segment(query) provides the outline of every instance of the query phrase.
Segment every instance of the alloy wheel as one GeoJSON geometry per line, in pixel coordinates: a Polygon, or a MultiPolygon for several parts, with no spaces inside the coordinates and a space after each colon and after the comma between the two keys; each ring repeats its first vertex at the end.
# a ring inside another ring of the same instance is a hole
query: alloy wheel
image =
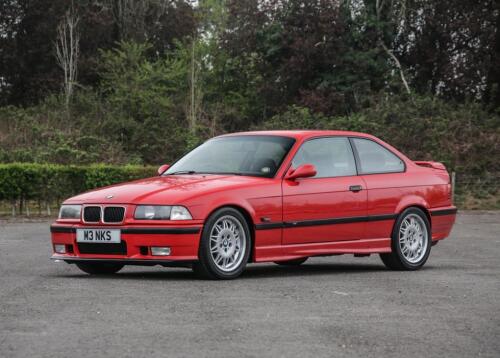
{"type": "Polygon", "coordinates": [[[399,233],[399,245],[402,254],[407,261],[411,263],[418,263],[423,257],[425,255],[428,243],[427,230],[426,226],[423,220],[419,215],[414,214],[410,214],[405,217],[400,226],[399,233]]]}
{"type": "Polygon", "coordinates": [[[213,226],[210,235],[210,254],[214,264],[222,271],[226,272],[230,272],[239,267],[243,259],[246,248],[246,235],[242,225],[238,219],[230,215],[225,215],[218,219],[213,226]]]}

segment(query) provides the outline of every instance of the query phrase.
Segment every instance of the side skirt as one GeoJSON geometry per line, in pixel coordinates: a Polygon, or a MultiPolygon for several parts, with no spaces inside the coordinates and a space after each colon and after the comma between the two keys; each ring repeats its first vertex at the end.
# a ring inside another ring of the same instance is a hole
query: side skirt
{"type": "Polygon", "coordinates": [[[303,257],[332,255],[339,254],[360,254],[383,253],[391,252],[391,238],[381,238],[379,239],[370,239],[345,241],[297,244],[288,245],[262,246],[255,248],[255,262],[262,262],[294,259],[303,257]]]}

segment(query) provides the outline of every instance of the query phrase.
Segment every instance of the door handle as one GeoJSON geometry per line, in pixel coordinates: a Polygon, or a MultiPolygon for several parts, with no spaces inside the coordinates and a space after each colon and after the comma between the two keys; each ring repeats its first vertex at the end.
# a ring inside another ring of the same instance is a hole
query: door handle
{"type": "Polygon", "coordinates": [[[353,192],[358,192],[362,190],[362,186],[360,185],[353,185],[349,187],[349,190],[353,192]]]}

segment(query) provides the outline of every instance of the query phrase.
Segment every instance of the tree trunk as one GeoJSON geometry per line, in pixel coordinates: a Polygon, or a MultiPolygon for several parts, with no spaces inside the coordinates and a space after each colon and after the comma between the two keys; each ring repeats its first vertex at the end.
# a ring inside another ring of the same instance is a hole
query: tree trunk
{"type": "Polygon", "coordinates": [[[189,125],[191,133],[195,135],[196,128],[196,124],[195,101],[195,95],[196,77],[195,70],[196,72],[195,65],[195,40],[193,39],[192,43],[191,54],[190,87],[190,121],[189,125]]]}
{"type": "Polygon", "coordinates": [[[500,106],[500,3],[496,2],[497,17],[496,18],[496,28],[495,41],[492,48],[491,52],[489,68],[487,76],[487,84],[484,97],[486,103],[490,104],[492,108],[496,108],[500,106]]]}
{"type": "MultiPolygon", "coordinates": [[[[396,68],[399,73],[402,82],[405,89],[408,94],[411,94],[411,91],[407,81],[401,64],[398,58],[394,55],[393,51],[388,48],[384,41],[384,36],[381,30],[378,29],[377,32],[378,41],[379,45],[394,63],[396,68]]],[[[382,21],[382,12],[386,6],[385,1],[383,0],[375,0],[375,9],[377,22],[377,26],[381,26],[380,25],[382,21]]],[[[404,11],[403,8],[407,8],[404,4],[401,11],[404,11]]],[[[389,6],[393,6],[392,2],[389,6]]],[[[398,15],[403,17],[403,14],[398,15]]]]}
{"type": "Polygon", "coordinates": [[[69,110],[69,104],[73,93],[77,78],[77,68],[79,53],[79,45],[80,37],[78,25],[79,20],[72,5],[59,25],[57,29],[57,39],[55,43],[57,64],[63,69],[64,76],[64,81],[63,85],[65,96],[65,102],[67,110],[69,110]]]}

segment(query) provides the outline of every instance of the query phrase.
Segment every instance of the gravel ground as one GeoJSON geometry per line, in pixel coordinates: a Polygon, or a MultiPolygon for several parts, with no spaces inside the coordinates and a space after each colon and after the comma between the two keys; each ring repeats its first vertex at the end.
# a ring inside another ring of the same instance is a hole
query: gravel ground
{"type": "Polygon", "coordinates": [[[80,272],[74,265],[49,262],[50,251],[48,222],[0,222],[0,357],[143,357],[147,356],[170,357],[294,357],[303,356],[326,357],[500,357],[500,212],[460,213],[451,237],[432,248],[431,256],[424,269],[418,272],[392,272],[386,270],[377,256],[362,258],[343,256],[311,259],[301,267],[289,269],[272,264],[251,264],[240,279],[232,281],[199,281],[188,269],[129,267],[113,277],[90,277],[80,272]]]}

